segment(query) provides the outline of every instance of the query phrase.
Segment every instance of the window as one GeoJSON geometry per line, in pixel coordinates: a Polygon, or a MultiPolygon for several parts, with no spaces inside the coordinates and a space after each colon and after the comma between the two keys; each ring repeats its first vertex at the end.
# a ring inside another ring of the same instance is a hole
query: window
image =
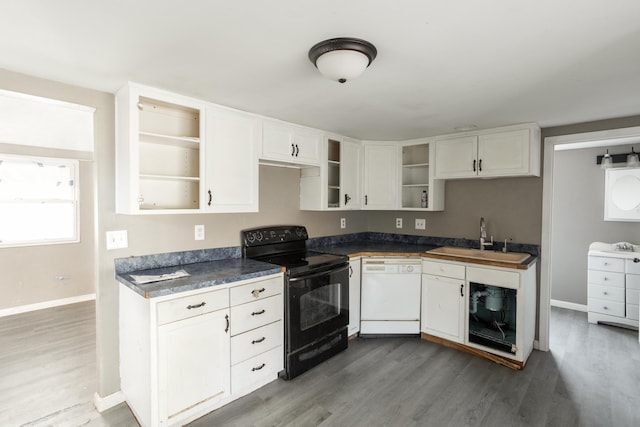
{"type": "Polygon", "coordinates": [[[49,244],[75,242],[79,241],[78,210],[78,161],[63,159],[0,155],[0,247],[49,244]]]}

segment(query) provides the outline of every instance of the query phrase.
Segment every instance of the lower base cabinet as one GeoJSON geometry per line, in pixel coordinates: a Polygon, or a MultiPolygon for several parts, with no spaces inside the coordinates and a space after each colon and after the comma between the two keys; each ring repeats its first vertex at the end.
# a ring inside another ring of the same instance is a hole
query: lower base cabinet
{"type": "Polygon", "coordinates": [[[283,275],[279,274],[162,297],[146,299],[124,285],[120,284],[120,362],[121,388],[126,401],[141,426],[164,426],[183,425],[208,413],[276,379],[283,366],[283,275]]]}
{"type": "Polygon", "coordinates": [[[360,298],[361,288],[361,258],[350,258],[349,265],[349,316],[348,335],[351,336],[358,334],[360,331],[360,304],[361,296],[360,298]]]}
{"type": "Polygon", "coordinates": [[[439,337],[458,343],[464,343],[465,320],[465,267],[429,261],[423,261],[422,271],[432,273],[422,275],[421,331],[439,337]]]}

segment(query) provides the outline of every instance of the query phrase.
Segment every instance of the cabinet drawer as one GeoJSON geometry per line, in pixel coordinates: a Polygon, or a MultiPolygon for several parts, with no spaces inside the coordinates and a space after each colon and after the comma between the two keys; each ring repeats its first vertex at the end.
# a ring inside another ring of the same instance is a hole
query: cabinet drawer
{"type": "Polygon", "coordinates": [[[429,261],[423,260],[422,267],[422,273],[430,274],[437,276],[442,276],[459,279],[465,279],[465,266],[463,265],[439,262],[429,261]]]}
{"type": "Polygon", "coordinates": [[[283,345],[283,325],[281,320],[268,325],[237,335],[231,338],[231,364],[233,365],[248,359],[273,348],[278,347],[283,345]]]}
{"type": "Polygon", "coordinates": [[[591,284],[591,282],[588,286],[588,296],[591,298],[596,298],[604,300],[614,301],[621,302],[625,302],[625,292],[624,288],[620,287],[616,287],[599,285],[591,284]]]}
{"type": "Polygon", "coordinates": [[[233,306],[265,298],[282,293],[283,285],[283,277],[279,276],[271,279],[258,281],[233,287],[230,288],[230,305],[233,306]]]}
{"type": "Polygon", "coordinates": [[[273,349],[231,367],[231,381],[232,393],[236,394],[259,385],[263,384],[271,379],[277,379],[277,373],[283,369],[283,362],[284,358],[283,347],[277,347],[273,349]]]}
{"type": "Polygon", "coordinates": [[[609,286],[620,287],[624,288],[625,284],[625,276],[623,273],[619,273],[606,271],[593,270],[589,269],[588,272],[588,283],[593,284],[609,286]]]}
{"type": "Polygon", "coordinates": [[[626,260],[619,258],[610,258],[606,257],[588,256],[588,269],[599,270],[617,272],[624,272],[625,265],[624,262],[626,260]]]}
{"type": "Polygon", "coordinates": [[[158,324],[160,325],[226,308],[228,307],[229,296],[228,289],[222,289],[173,299],[161,302],[157,304],[157,316],[158,324]]]}
{"type": "MultiPolygon", "coordinates": [[[[634,259],[626,259],[625,261],[626,265],[626,270],[625,270],[627,274],[631,274],[640,275],[640,262],[634,262],[634,259]]],[[[635,259],[640,259],[640,256],[639,256],[635,259]]]]}
{"type": "Polygon", "coordinates": [[[626,316],[628,319],[635,320],[640,320],[640,307],[639,305],[631,304],[627,304],[626,307],[626,316]]]}
{"type": "Polygon", "coordinates": [[[600,313],[620,317],[625,317],[625,304],[620,302],[609,301],[595,298],[588,298],[588,311],[593,312],[600,313]]]}
{"type": "Polygon", "coordinates": [[[283,299],[282,295],[277,295],[266,298],[253,302],[231,307],[231,335],[233,336],[282,319],[283,315],[283,299]]]}

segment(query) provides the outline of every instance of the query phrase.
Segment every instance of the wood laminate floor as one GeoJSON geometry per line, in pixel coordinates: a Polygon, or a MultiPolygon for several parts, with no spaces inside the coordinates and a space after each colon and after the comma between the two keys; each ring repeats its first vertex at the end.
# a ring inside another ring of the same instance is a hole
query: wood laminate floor
{"type": "MultiPolygon", "coordinates": [[[[587,323],[586,314],[552,307],[551,316],[551,352],[534,352],[524,370],[514,371],[477,357],[414,338],[353,339],[348,350],[290,382],[279,380],[194,422],[192,426],[553,426],[640,426],[640,348],[637,331],[587,323]]],[[[0,318],[0,426],[138,426],[125,403],[99,414],[93,409],[92,398],[96,387],[95,314],[93,301],[0,318]]]]}

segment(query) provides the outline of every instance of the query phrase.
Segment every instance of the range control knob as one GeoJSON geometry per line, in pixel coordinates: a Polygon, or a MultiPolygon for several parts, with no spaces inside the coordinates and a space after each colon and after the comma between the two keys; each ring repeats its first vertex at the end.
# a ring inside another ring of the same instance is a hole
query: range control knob
{"type": "Polygon", "coordinates": [[[255,239],[258,241],[262,241],[264,236],[262,232],[256,232],[255,235],[255,239]]]}
{"type": "Polygon", "coordinates": [[[410,265],[406,267],[406,271],[410,273],[411,272],[413,272],[413,266],[410,265]]]}

